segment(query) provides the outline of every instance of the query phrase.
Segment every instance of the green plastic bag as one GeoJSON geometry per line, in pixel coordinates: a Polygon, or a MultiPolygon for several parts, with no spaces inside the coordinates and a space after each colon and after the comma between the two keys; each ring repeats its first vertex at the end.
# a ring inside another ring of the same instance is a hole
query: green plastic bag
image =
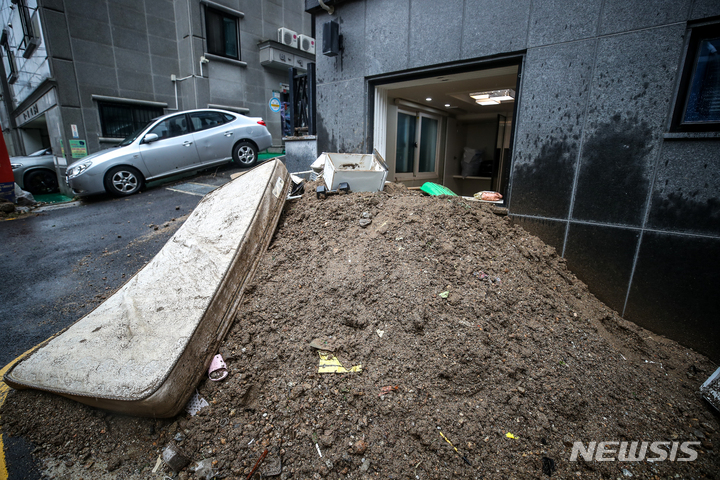
{"type": "Polygon", "coordinates": [[[429,195],[434,196],[444,195],[453,196],[458,196],[447,187],[430,182],[426,182],[421,186],[420,190],[429,195]]]}

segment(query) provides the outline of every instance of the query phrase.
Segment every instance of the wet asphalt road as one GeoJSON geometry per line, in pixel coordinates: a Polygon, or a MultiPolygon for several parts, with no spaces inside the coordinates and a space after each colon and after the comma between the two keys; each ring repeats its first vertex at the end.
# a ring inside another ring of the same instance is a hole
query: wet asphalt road
{"type": "MultiPolygon", "coordinates": [[[[68,326],[98,305],[148,262],[162,247],[203,197],[170,190],[188,182],[219,186],[230,180],[230,174],[242,170],[231,164],[189,177],[149,187],[139,194],[119,199],[103,196],[83,200],[80,205],[37,212],[12,220],[0,221],[0,348],[0,369],[19,355],[68,326]]],[[[29,454],[33,446],[22,439],[12,439],[4,435],[9,479],[39,479],[40,475],[29,454]]]]}

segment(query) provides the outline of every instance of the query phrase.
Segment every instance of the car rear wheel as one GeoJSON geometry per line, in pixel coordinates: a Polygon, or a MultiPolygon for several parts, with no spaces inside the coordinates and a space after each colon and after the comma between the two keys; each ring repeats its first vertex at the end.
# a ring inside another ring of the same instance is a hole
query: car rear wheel
{"type": "Polygon", "coordinates": [[[106,191],[112,195],[117,196],[127,196],[138,192],[144,186],[144,179],[141,173],[136,169],[132,167],[122,166],[111,168],[105,175],[104,184],[106,191]]]}
{"type": "Polygon", "coordinates": [[[23,184],[24,190],[28,191],[34,195],[54,193],[58,191],[58,181],[55,172],[43,169],[41,170],[33,170],[25,175],[23,184]]]}
{"type": "Polygon", "coordinates": [[[247,141],[242,141],[233,146],[233,158],[236,163],[243,167],[252,167],[257,162],[258,156],[257,148],[251,143],[247,141]]]}

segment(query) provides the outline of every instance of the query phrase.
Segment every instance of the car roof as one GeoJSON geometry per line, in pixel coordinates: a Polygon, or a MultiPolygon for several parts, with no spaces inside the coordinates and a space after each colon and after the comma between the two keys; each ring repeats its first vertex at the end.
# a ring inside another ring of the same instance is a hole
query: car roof
{"type": "Polygon", "coordinates": [[[199,112],[206,112],[210,111],[230,114],[234,116],[245,116],[239,113],[221,109],[211,108],[204,108],[200,109],[196,109],[180,111],[173,112],[160,116],[153,118],[152,121],[160,120],[181,114],[199,112]]]}

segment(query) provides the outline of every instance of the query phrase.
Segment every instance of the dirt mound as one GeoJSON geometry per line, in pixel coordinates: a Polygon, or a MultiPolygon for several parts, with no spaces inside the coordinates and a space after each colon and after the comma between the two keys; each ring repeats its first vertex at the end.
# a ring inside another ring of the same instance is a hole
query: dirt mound
{"type": "MultiPolygon", "coordinates": [[[[301,199],[289,203],[222,351],[231,373],[223,382],[205,381],[197,390],[211,404],[193,417],[186,415],[169,420],[138,419],[110,414],[40,392],[12,392],[2,412],[3,429],[33,442],[55,476],[110,472],[118,478],[161,478],[164,467],[154,476],[151,472],[160,451],[174,441],[195,461],[209,458],[219,478],[245,478],[267,447],[266,467],[281,458],[283,478],[541,478],[552,472],[552,478],[619,478],[631,474],[637,478],[714,478],[720,467],[716,452],[718,417],[697,393],[698,386],[716,367],[704,357],[626,321],[595,298],[567,269],[555,250],[493,212],[487,205],[454,197],[426,197],[393,184],[380,194],[354,193],[317,200],[311,187],[301,199]],[[697,461],[625,462],[569,461],[574,441],[588,442],[696,442],[697,461]],[[320,337],[345,368],[362,365],[362,373],[318,374],[319,354],[309,343],[320,337]]],[[[185,469],[179,478],[197,477],[185,469]]]]}

